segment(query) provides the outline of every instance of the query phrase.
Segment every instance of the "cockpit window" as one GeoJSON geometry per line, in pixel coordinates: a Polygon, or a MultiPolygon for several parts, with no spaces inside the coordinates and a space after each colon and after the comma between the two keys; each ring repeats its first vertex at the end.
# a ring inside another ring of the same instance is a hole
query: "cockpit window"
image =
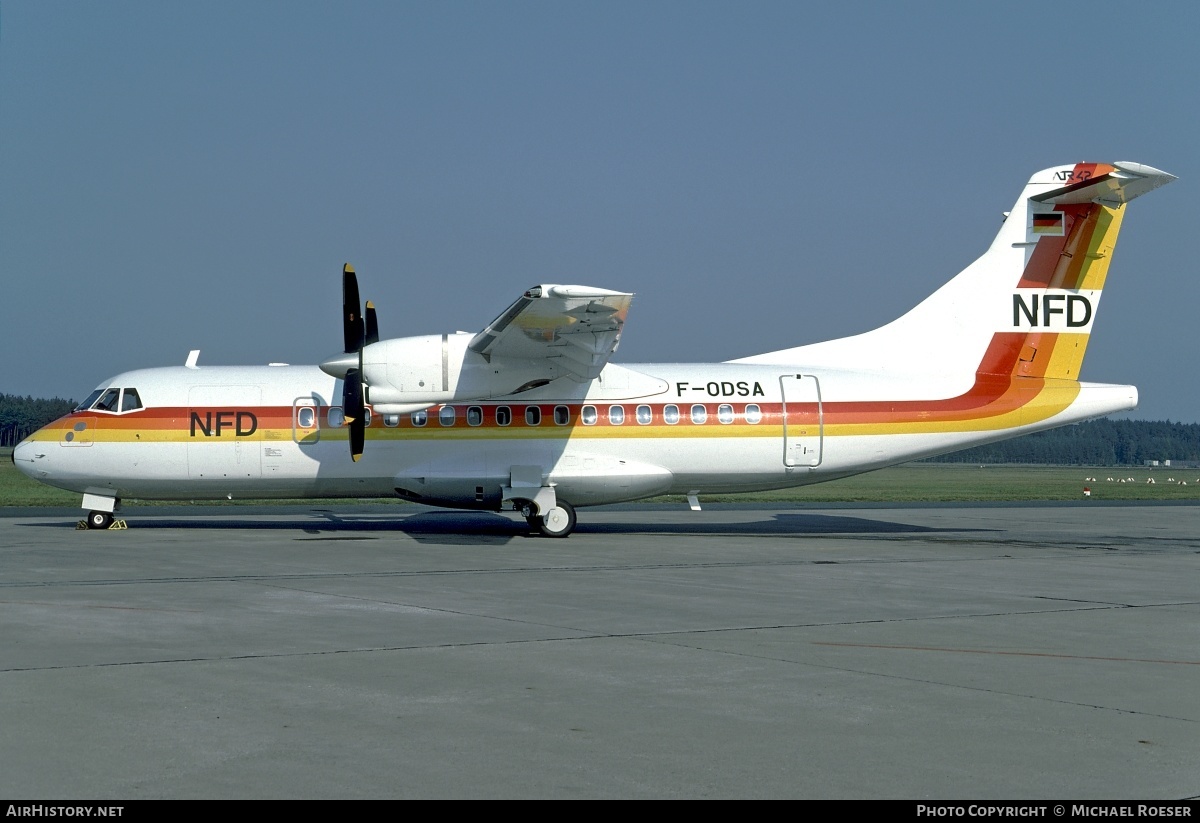
{"type": "Polygon", "coordinates": [[[135,388],[127,387],[123,389],[116,387],[111,387],[106,389],[98,389],[94,391],[81,403],[75,407],[74,411],[92,410],[119,413],[134,411],[144,408],[138,392],[135,388]]]}
{"type": "Polygon", "coordinates": [[[92,408],[91,407],[100,396],[104,389],[96,389],[86,397],[87,398],[77,405],[73,410],[77,412],[92,408]]]}
{"type": "Polygon", "coordinates": [[[136,388],[124,388],[123,390],[120,408],[121,412],[126,412],[141,409],[143,406],[136,388]]]}
{"type": "Polygon", "coordinates": [[[114,412],[118,410],[118,406],[120,394],[120,389],[116,388],[110,388],[105,390],[98,400],[91,406],[94,410],[114,412]]]}

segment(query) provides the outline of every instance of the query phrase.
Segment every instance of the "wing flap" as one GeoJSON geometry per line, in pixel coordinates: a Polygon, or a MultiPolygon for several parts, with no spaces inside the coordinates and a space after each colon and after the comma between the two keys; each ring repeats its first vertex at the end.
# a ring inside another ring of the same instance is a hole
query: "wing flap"
{"type": "Polygon", "coordinates": [[[487,327],[473,338],[468,348],[491,362],[494,358],[542,361],[558,365],[573,378],[582,382],[596,378],[618,346],[623,325],[633,298],[633,294],[583,286],[541,285],[529,289],[487,327]]]}

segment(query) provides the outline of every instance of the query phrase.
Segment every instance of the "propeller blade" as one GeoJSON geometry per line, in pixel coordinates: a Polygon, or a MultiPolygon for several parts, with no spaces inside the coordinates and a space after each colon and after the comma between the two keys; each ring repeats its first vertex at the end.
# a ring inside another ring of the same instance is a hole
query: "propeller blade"
{"type": "Polygon", "coordinates": [[[363,318],[360,312],[360,299],[356,275],[351,265],[345,264],[343,268],[343,314],[344,336],[344,351],[348,353],[358,351],[362,348],[365,335],[365,330],[363,318]]]}
{"type": "Polygon", "coordinates": [[[371,301],[367,301],[365,309],[365,344],[370,345],[379,341],[379,332],[377,318],[375,308],[371,301]]]}
{"type": "Polygon", "coordinates": [[[365,423],[363,419],[359,418],[349,424],[350,432],[350,440],[352,461],[357,462],[361,457],[363,453],[365,445],[365,423]]]}
{"type": "Polygon", "coordinates": [[[357,461],[363,453],[365,444],[365,410],[361,372],[357,369],[349,369],[343,382],[343,412],[346,424],[349,428],[349,435],[352,460],[357,461]]]}

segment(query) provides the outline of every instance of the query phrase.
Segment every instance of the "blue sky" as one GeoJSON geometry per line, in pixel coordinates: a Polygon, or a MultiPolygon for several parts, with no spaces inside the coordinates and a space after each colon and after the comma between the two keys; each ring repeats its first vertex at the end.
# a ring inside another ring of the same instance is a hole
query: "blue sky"
{"type": "Polygon", "coordinates": [[[0,346],[0,392],[80,398],[103,379],[130,368],[182,364],[191,348],[202,349],[201,364],[312,363],[340,350],[340,267],[350,261],[379,310],[384,337],[480,329],[527,287],[541,282],[576,283],[637,292],[617,362],[717,361],[868,330],[901,314],[982,253],[1032,171],[1077,160],[1146,162],[1181,178],[1130,206],[1084,366],[1083,379],[1139,385],[1138,418],[1200,422],[1200,387],[1194,358],[1200,286],[1190,245],[1197,223],[1200,4],[549,2],[0,2],[0,346]]]}

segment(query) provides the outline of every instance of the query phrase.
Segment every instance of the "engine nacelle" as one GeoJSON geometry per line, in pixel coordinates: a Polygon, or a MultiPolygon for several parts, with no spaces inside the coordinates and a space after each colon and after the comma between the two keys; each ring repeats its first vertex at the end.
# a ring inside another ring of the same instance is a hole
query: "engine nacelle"
{"type": "MultiPolygon", "coordinates": [[[[485,399],[509,394],[532,385],[540,385],[568,373],[549,361],[508,360],[502,363],[498,357],[491,362],[468,348],[474,334],[456,333],[388,339],[365,346],[362,353],[363,377],[372,406],[386,405],[419,408],[434,404],[485,399]]],[[[358,354],[351,353],[328,361],[321,366],[328,373],[344,378],[347,369],[358,367],[358,354]]]]}

